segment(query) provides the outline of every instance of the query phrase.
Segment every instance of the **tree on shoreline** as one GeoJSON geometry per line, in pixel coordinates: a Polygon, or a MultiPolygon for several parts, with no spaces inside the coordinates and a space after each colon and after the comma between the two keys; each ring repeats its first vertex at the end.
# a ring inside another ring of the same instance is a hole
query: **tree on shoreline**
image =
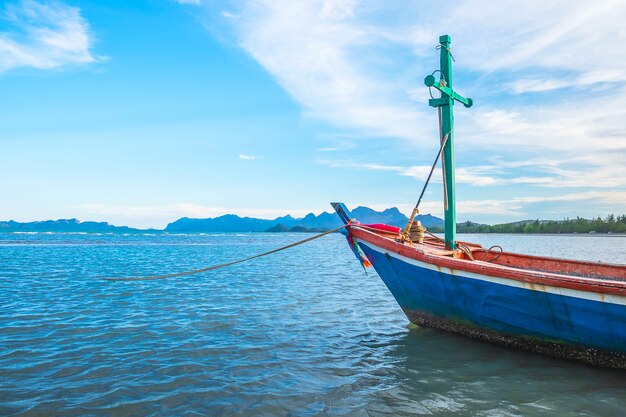
{"type": "MultiPolygon", "coordinates": [[[[457,231],[460,233],[507,233],[544,234],[593,233],[626,233],[626,215],[615,216],[614,214],[610,214],[604,219],[598,217],[590,220],[579,217],[572,219],[567,218],[561,221],[555,221],[549,220],[545,221],[535,220],[493,225],[480,224],[471,222],[470,221],[457,224],[457,231]]],[[[432,229],[431,231],[437,232],[443,230],[432,229]]]]}

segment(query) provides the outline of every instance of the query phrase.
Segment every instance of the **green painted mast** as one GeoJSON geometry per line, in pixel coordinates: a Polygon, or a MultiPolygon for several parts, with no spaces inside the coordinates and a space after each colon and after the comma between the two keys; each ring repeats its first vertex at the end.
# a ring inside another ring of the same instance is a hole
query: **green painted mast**
{"type": "Polygon", "coordinates": [[[439,37],[440,61],[440,81],[436,81],[434,74],[427,76],[424,81],[426,86],[438,89],[441,93],[441,97],[429,100],[429,106],[438,108],[440,120],[440,126],[441,142],[446,141],[443,151],[444,178],[445,240],[446,248],[456,249],[456,210],[455,187],[454,156],[454,134],[453,129],[454,123],[453,110],[454,100],[458,101],[468,108],[472,106],[472,99],[462,97],[453,90],[452,62],[453,58],[450,50],[451,38],[447,34],[439,37]]]}

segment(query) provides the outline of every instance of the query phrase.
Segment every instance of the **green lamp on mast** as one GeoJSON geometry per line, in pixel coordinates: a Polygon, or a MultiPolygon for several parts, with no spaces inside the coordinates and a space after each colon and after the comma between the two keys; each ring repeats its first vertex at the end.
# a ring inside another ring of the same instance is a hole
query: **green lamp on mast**
{"type": "Polygon", "coordinates": [[[440,60],[439,81],[432,75],[427,76],[424,81],[426,86],[435,88],[441,92],[441,97],[429,100],[429,106],[438,108],[440,125],[440,137],[442,144],[445,140],[445,145],[443,149],[444,197],[445,227],[445,246],[450,249],[456,249],[456,212],[454,158],[454,135],[453,128],[454,124],[453,109],[454,101],[460,102],[467,108],[471,107],[473,103],[472,99],[462,97],[453,90],[452,64],[453,58],[450,51],[451,38],[448,34],[439,37],[440,60]]]}

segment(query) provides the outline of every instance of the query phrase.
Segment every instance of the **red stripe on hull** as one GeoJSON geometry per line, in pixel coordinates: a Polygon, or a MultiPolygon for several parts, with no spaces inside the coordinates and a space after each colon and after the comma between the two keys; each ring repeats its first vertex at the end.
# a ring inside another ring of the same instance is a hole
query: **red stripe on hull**
{"type": "Polygon", "coordinates": [[[532,290],[532,285],[544,285],[602,294],[626,296],[626,267],[617,265],[611,265],[533,256],[508,253],[503,253],[508,265],[500,265],[493,263],[481,261],[473,261],[444,256],[439,256],[427,253],[429,247],[425,245],[417,245],[413,247],[352,225],[349,232],[356,238],[370,243],[402,256],[431,264],[437,267],[442,267],[484,275],[509,279],[527,283],[532,290]],[[602,276],[608,279],[576,276],[573,274],[602,276]],[[539,271],[545,269],[554,270],[556,267],[559,273],[539,271]]]}

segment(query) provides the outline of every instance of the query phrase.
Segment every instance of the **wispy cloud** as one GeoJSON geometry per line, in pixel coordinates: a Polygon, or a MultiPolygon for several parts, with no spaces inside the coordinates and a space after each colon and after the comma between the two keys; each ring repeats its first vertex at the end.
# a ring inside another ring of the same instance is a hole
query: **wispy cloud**
{"type": "MultiPolygon", "coordinates": [[[[626,15],[626,2],[608,0],[594,7],[583,1],[552,2],[540,11],[523,3],[507,1],[494,4],[486,0],[472,0],[457,6],[435,24],[430,17],[437,7],[429,3],[395,5],[352,0],[316,1],[294,4],[289,1],[260,0],[229,3],[225,20],[235,34],[235,41],[265,68],[302,106],[306,115],[322,120],[353,134],[374,137],[385,136],[408,139],[414,144],[430,145],[436,134],[432,111],[423,105],[429,93],[421,86],[423,77],[438,64],[433,47],[439,34],[449,27],[455,41],[454,52],[462,72],[460,89],[473,95],[477,104],[473,110],[457,112],[457,132],[463,144],[481,149],[486,157],[506,153],[542,156],[547,152],[566,160],[582,153],[602,155],[619,153],[626,158],[626,107],[621,105],[626,98],[626,54],[618,54],[615,46],[626,42],[620,16],[626,15]],[[546,101],[519,102],[513,98],[494,98],[492,93],[533,94],[561,89],[556,97],[546,101]],[[563,91],[571,87],[594,91],[583,98],[563,91]]],[[[518,184],[549,185],[547,180],[519,175],[518,184]]],[[[621,163],[609,157],[605,162],[614,172],[621,163]]],[[[577,180],[561,178],[572,187],[588,172],[581,172],[577,180]]],[[[494,185],[495,181],[475,179],[482,185],[494,185]]],[[[623,173],[614,177],[622,181],[626,179],[623,173]]]]}
{"type": "Polygon", "coordinates": [[[185,5],[199,5],[202,3],[201,0],[173,0],[177,3],[185,5]]]}
{"type": "Polygon", "coordinates": [[[467,45],[463,54],[464,62],[476,69],[491,73],[495,70],[524,70],[542,68],[546,70],[563,70],[584,73],[623,68],[626,61],[625,55],[613,53],[615,41],[620,42],[626,36],[621,28],[626,6],[621,0],[606,0],[593,6],[582,0],[549,2],[538,9],[513,0],[502,1],[495,5],[487,0],[472,0],[455,7],[444,23],[462,36],[467,45]],[[615,61],[608,63],[606,56],[614,57],[615,61]],[[606,42],[607,37],[614,42],[606,42]]]}
{"type": "MultiPolygon", "coordinates": [[[[521,160],[513,162],[503,162],[495,159],[491,165],[484,165],[457,167],[456,172],[456,182],[480,187],[496,185],[510,185],[521,184],[547,188],[619,188],[623,186],[626,175],[626,167],[618,161],[614,161],[609,156],[599,159],[582,156],[576,158],[559,161],[551,160],[521,160]]],[[[421,181],[425,181],[432,166],[422,165],[405,166],[358,162],[347,160],[332,160],[324,159],[317,163],[335,168],[359,169],[373,171],[389,171],[421,181]]],[[[441,169],[436,167],[431,182],[442,182],[441,169]]]]}
{"type": "Polygon", "coordinates": [[[240,154],[238,155],[239,159],[244,160],[255,160],[259,158],[257,156],[242,154],[240,154]]]}
{"type": "MultiPolygon", "coordinates": [[[[561,203],[592,202],[592,207],[600,207],[600,212],[615,212],[623,207],[623,202],[626,201],[626,192],[613,190],[611,191],[596,191],[572,193],[559,195],[543,196],[532,196],[518,197],[510,199],[471,200],[461,201],[457,209],[459,214],[470,215],[484,214],[495,215],[500,215],[515,218],[519,218],[523,216],[527,216],[534,211],[530,209],[530,205],[552,203],[561,203]]],[[[561,218],[580,213],[570,207],[569,210],[562,212],[561,218]]]]}
{"type": "MultiPolygon", "coordinates": [[[[364,46],[387,42],[385,31],[355,19],[356,1],[299,2],[262,0],[253,2],[233,3],[232,10],[225,15],[236,32],[237,43],[272,74],[284,89],[290,93],[303,107],[308,116],[330,122],[336,126],[368,136],[386,136],[415,139],[422,116],[417,110],[408,104],[410,100],[394,80],[375,77],[356,52],[364,46]]],[[[377,62],[373,56],[370,65],[385,66],[392,63],[377,62]]]]}
{"type": "Polygon", "coordinates": [[[616,69],[610,70],[606,70],[588,71],[576,76],[565,76],[549,78],[536,76],[533,78],[521,78],[505,85],[513,94],[517,94],[543,92],[573,87],[582,88],[588,88],[592,86],[616,84],[623,83],[626,79],[626,71],[616,69]]]}
{"type": "MultiPolygon", "coordinates": [[[[352,161],[340,160],[319,160],[318,163],[335,168],[342,168],[359,169],[373,171],[388,171],[397,173],[399,175],[410,177],[423,182],[427,179],[432,166],[422,165],[405,166],[393,165],[386,165],[375,163],[361,163],[352,161]]],[[[482,166],[475,166],[473,167],[465,167],[456,169],[456,182],[466,184],[470,184],[476,186],[482,186],[493,185],[499,183],[504,183],[505,181],[493,176],[487,174],[497,169],[496,167],[482,166]]],[[[436,182],[442,182],[442,175],[441,168],[435,167],[431,181],[436,182]]]]}
{"type": "Polygon", "coordinates": [[[39,69],[49,69],[69,65],[76,65],[92,63],[97,60],[90,51],[93,41],[87,21],[81,16],[79,9],[54,0],[46,3],[29,0],[23,0],[18,2],[6,4],[0,14],[0,21],[4,21],[5,29],[0,32],[0,72],[20,67],[31,67],[39,69]]]}
{"type": "Polygon", "coordinates": [[[515,198],[511,201],[528,204],[530,203],[551,202],[556,202],[560,201],[569,202],[594,200],[612,204],[623,204],[626,200],[626,192],[622,191],[587,191],[589,192],[568,193],[570,194],[535,197],[521,197],[515,198]]]}
{"type": "MultiPolygon", "coordinates": [[[[459,4],[435,21],[430,16],[441,13],[435,2],[397,3],[350,0],[322,0],[296,4],[287,0],[256,0],[208,5],[226,13],[209,13],[222,19],[220,29],[231,28],[233,41],[264,67],[301,106],[305,116],[322,121],[352,139],[389,137],[404,140],[404,151],[431,146],[437,137],[436,116],[425,104],[429,93],[422,85],[423,77],[439,65],[434,47],[440,34],[448,32],[453,38],[453,52],[456,58],[456,84],[460,92],[474,98],[476,107],[455,112],[458,159],[472,155],[457,171],[458,182],[485,187],[511,185],[523,195],[535,190],[564,187],[577,191],[617,188],[626,183],[626,105],[626,54],[620,53],[626,38],[622,20],[626,13],[626,3],[620,0],[607,0],[593,6],[582,0],[549,2],[539,9],[522,2],[507,0],[495,4],[488,0],[470,0],[459,4]],[[528,161],[557,162],[545,165],[513,165],[520,160],[528,161]],[[509,164],[485,168],[487,162],[495,158],[509,164]]],[[[326,165],[391,172],[424,180],[430,167],[386,165],[345,161],[326,161],[326,165]]],[[[492,201],[489,207],[498,214],[508,211],[492,201]]],[[[329,136],[328,149],[338,148],[329,136]]],[[[506,204],[521,204],[508,199],[506,204]]]]}
{"type": "Polygon", "coordinates": [[[626,167],[621,163],[622,157],[619,152],[611,154],[582,155],[570,158],[564,158],[560,160],[541,159],[529,160],[521,160],[510,162],[494,161],[494,165],[502,172],[507,175],[506,183],[517,184],[526,184],[540,187],[555,188],[619,188],[623,186],[626,175],[626,167]]]}
{"type": "Polygon", "coordinates": [[[626,40],[620,16],[626,14],[626,3],[608,0],[592,7],[585,1],[552,2],[540,10],[515,1],[500,2],[496,5],[487,0],[474,0],[458,5],[436,23],[429,17],[438,10],[435,3],[393,5],[352,0],[313,1],[295,4],[289,1],[260,0],[230,3],[227,20],[236,33],[236,41],[270,72],[291,95],[303,105],[309,115],[370,136],[383,135],[417,140],[426,131],[422,126],[426,110],[419,106],[427,96],[425,89],[417,90],[424,76],[437,61],[433,49],[438,35],[448,28],[457,42],[455,50],[463,68],[490,76],[489,88],[496,89],[500,86],[515,93],[544,91],[571,86],[584,86],[602,82],[623,83],[626,79],[626,55],[616,53],[615,46],[626,40]],[[511,74],[518,75],[518,81],[511,81],[511,74]],[[528,73],[537,75],[528,79],[528,73]]]}
{"type": "MultiPolygon", "coordinates": [[[[569,193],[557,195],[539,196],[538,195],[510,198],[494,199],[472,199],[457,201],[457,214],[459,214],[459,220],[468,219],[493,222],[493,217],[500,217],[504,221],[518,220],[524,218],[561,219],[566,217],[580,215],[575,203],[581,203],[592,202],[592,209],[597,209],[596,215],[603,213],[618,213],[626,199],[626,192],[614,190],[608,191],[596,191],[569,193]],[[544,204],[561,204],[560,209],[556,213],[537,215],[533,207],[544,204]]],[[[443,217],[443,204],[439,201],[421,201],[420,212],[443,217]]],[[[396,207],[408,216],[413,209],[413,205],[404,203],[388,204],[372,204],[368,206],[378,210],[383,210],[391,205],[396,207]]]]}
{"type": "MultiPolygon", "coordinates": [[[[513,220],[531,217],[546,219],[559,219],[567,217],[580,215],[580,211],[574,203],[584,204],[591,202],[591,210],[597,210],[595,215],[602,213],[619,213],[623,207],[623,203],[626,199],[626,192],[613,190],[611,191],[599,191],[571,193],[547,196],[529,196],[504,199],[463,200],[457,202],[457,212],[461,218],[477,220],[477,218],[492,219],[496,216],[513,220]],[[562,204],[557,211],[558,215],[543,213],[538,215],[534,205],[562,204]]],[[[427,202],[422,205],[422,212],[431,212],[440,216],[444,214],[440,203],[434,202],[427,202]]],[[[408,208],[405,212],[409,212],[408,208]]]]}
{"type": "MultiPolygon", "coordinates": [[[[471,167],[460,167],[455,170],[455,177],[456,183],[467,184],[480,187],[504,183],[503,180],[490,174],[494,172],[494,167],[475,166],[471,167]]],[[[426,180],[431,169],[431,166],[422,165],[420,166],[410,166],[399,170],[398,174],[411,177],[422,182],[426,180]]],[[[431,181],[438,182],[442,182],[442,169],[436,166],[431,181]]]]}

